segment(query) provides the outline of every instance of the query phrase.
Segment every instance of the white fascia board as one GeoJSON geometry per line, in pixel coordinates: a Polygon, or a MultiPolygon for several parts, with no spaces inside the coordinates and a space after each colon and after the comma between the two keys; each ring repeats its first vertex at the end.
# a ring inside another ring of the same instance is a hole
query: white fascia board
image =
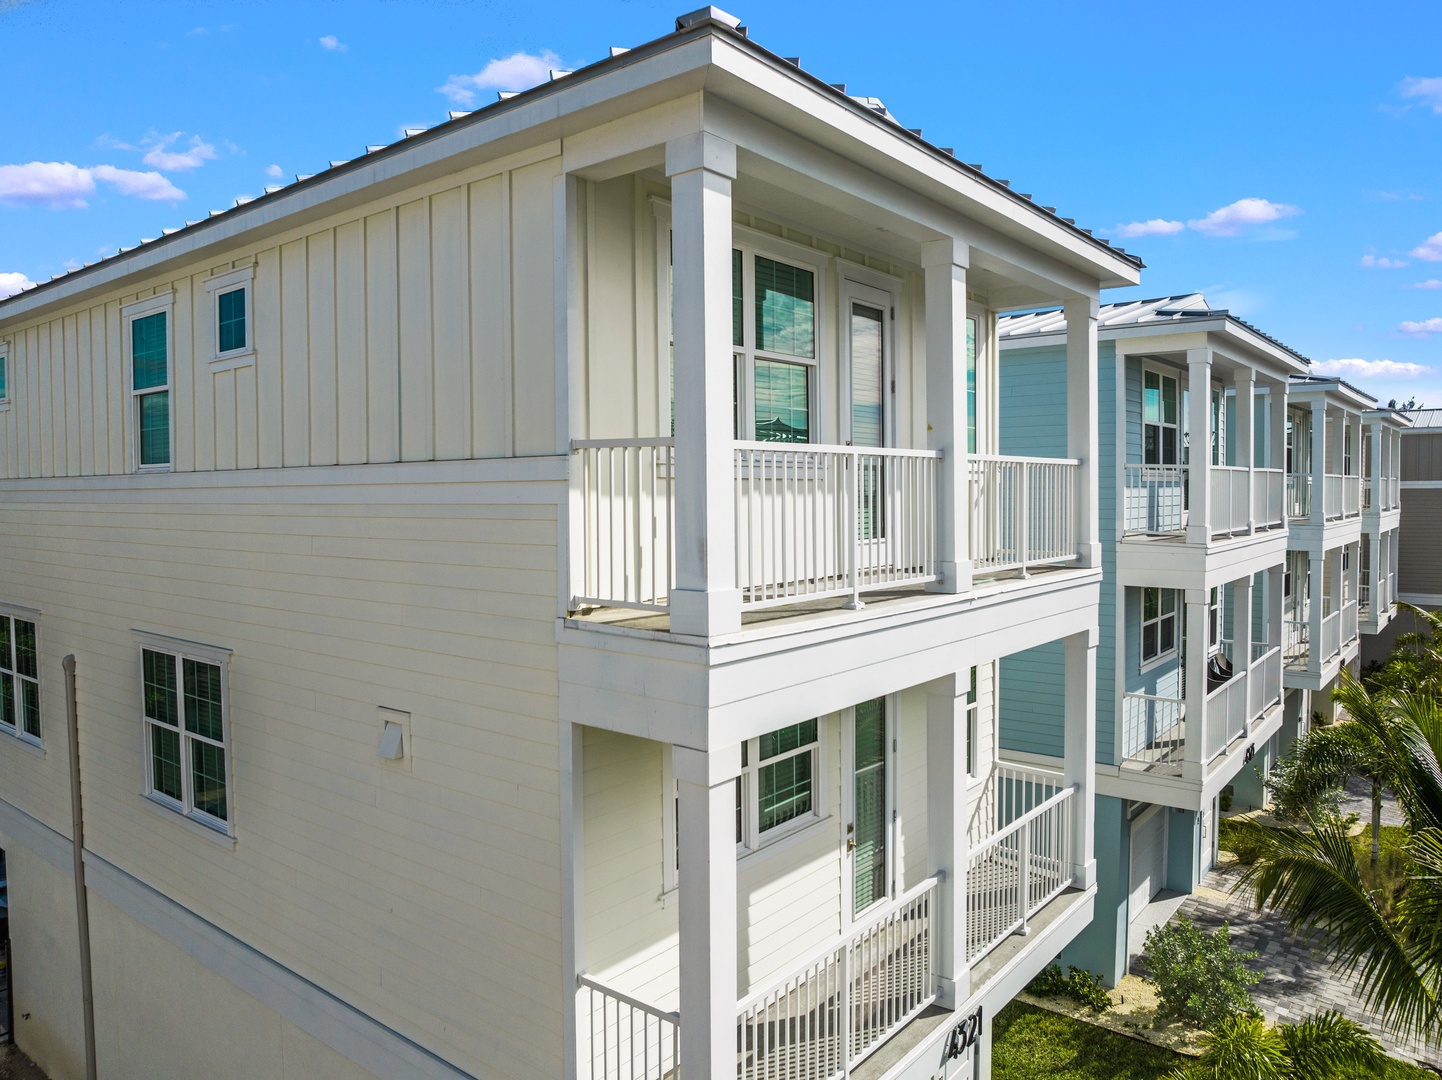
{"type": "Polygon", "coordinates": [[[707,92],[734,99],[745,111],[775,119],[783,128],[801,131],[840,155],[956,211],[980,225],[1025,241],[1064,264],[1085,272],[1104,288],[1139,283],[1141,270],[1127,258],[1079,234],[1046,211],[958,167],[958,163],[923,143],[894,123],[861,113],[799,78],[793,68],[747,52],[736,43],[717,40],[715,71],[732,77],[728,80],[715,74],[708,78],[707,92]]]}

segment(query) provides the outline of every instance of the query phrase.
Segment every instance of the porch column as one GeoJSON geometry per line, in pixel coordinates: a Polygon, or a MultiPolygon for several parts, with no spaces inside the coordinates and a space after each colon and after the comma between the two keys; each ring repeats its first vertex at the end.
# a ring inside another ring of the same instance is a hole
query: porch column
{"type": "Polygon", "coordinates": [[[1254,385],[1254,371],[1249,367],[1241,367],[1234,372],[1234,384],[1236,399],[1236,429],[1234,443],[1236,450],[1236,467],[1247,468],[1247,517],[1249,534],[1256,530],[1255,506],[1256,465],[1255,458],[1254,420],[1255,416],[1254,385]]]}
{"type": "Polygon", "coordinates": [[[1371,489],[1371,505],[1373,513],[1381,513],[1384,503],[1383,478],[1386,474],[1384,470],[1384,460],[1386,453],[1383,427],[1380,419],[1374,419],[1368,424],[1369,474],[1366,481],[1371,489]]]}
{"type": "MultiPolygon", "coordinates": [[[[1252,676],[1252,636],[1253,606],[1256,599],[1253,595],[1254,580],[1251,574],[1232,582],[1232,634],[1234,654],[1232,658],[1234,672],[1247,671],[1249,684],[1252,676]]],[[[1253,720],[1248,709],[1247,730],[1249,734],[1253,720]]]]}
{"type": "Polygon", "coordinates": [[[732,318],[732,181],[736,174],[736,146],[706,132],[694,132],[666,144],[666,171],[671,180],[672,203],[675,405],[676,585],[669,602],[672,631],[707,637],[740,630],[740,595],[735,579],[732,318]]]}
{"type": "Polygon", "coordinates": [[[936,962],[939,1004],[954,1009],[970,995],[969,968],[966,958],[966,869],[969,856],[967,790],[967,697],[970,676],[959,672],[927,684],[927,844],[930,869],[939,879],[936,962]]]}
{"type": "Polygon", "coordinates": [[[1210,542],[1212,521],[1210,472],[1211,454],[1210,398],[1211,394],[1211,349],[1204,348],[1187,350],[1189,402],[1188,423],[1188,482],[1190,494],[1187,533],[1187,543],[1204,546],[1210,542]]]}
{"type": "Polygon", "coordinates": [[[1269,393],[1270,432],[1267,468],[1283,470],[1285,475],[1286,466],[1287,385],[1283,380],[1271,385],[1269,393]]]}
{"type": "Polygon", "coordinates": [[[1081,472],[1076,500],[1076,533],[1079,564],[1084,567],[1101,567],[1099,520],[1099,423],[1097,323],[1100,303],[1096,297],[1075,297],[1065,302],[1068,424],[1067,431],[1068,456],[1081,461],[1081,472]]]}
{"type": "Polygon", "coordinates": [[[737,977],[737,894],[735,816],[735,779],[741,768],[738,743],[723,750],[707,752],[680,746],[673,747],[673,768],[678,787],[679,847],[685,864],[678,881],[679,902],[680,1070],[681,1076],[720,1078],[734,1076],[736,1067],[737,977]]]}
{"type": "Polygon", "coordinates": [[[968,593],[973,585],[969,541],[969,487],[967,390],[966,285],[970,246],[961,238],[949,237],[925,242],[922,246],[925,281],[926,382],[928,449],[941,453],[937,494],[937,558],[940,580],[932,585],[934,592],[968,593]]]}
{"type": "Polygon", "coordinates": [[[1325,521],[1325,481],[1327,450],[1325,400],[1319,396],[1311,401],[1311,431],[1310,435],[1312,490],[1310,519],[1312,524],[1319,526],[1325,521]]]}
{"type": "Polygon", "coordinates": [[[1072,872],[1076,888],[1087,888],[1096,882],[1096,865],[1094,844],[1095,822],[1096,702],[1096,660],[1099,632],[1095,627],[1064,638],[1064,763],[1065,783],[1077,787],[1072,810],[1072,872]]]}
{"type": "Polygon", "coordinates": [[[1308,671],[1314,674],[1320,673],[1322,660],[1320,653],[1322,643],[1321,630],[1326,602],[1325,581],[1325,553],[1314,549],[1308,552],[1309,575],[1308,580],[1308,607],[1309,641],[1307,663],[1308,671]]]}
{"type": "Polygon", "coordinates": [[[1189,589],[1184,591],[1185,615],[1185,647],[1182,662],[1185,666],[1185,720],[1183,776],[1188,779],[1202,780],[1205,769],[1204,731],[1207,690],[1206,662],[1209,642],[1208,633],[1208,590],[1189,589]]]}

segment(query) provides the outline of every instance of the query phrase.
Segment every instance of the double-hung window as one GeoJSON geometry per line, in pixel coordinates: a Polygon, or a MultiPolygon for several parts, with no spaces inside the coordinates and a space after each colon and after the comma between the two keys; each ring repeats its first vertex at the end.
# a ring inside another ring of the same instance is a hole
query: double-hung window
{"type": "Polygon", "coordinates": [[[1175,653],[1177,644],[1177,611],[1176,590],[1149,587],[1142,590],[1142,616],[1140,649],[1142,666],[1146,666],[1161,660],[1175,653]]]}
{"type": "Polygon", "coordinates": [[[226,686],[227,652],[145,636],[141,644],[142,710],[145,739],[146,794],[158,803],[228,834],[231,826],[229,726],[226,686]]]}
{"type": "Polygon", "coordinates": [[[134,458],[137,468],[142,470],[169,469],[172,459],[172,432],[170,390],[172,358],[170,323],[173,297],[167,294],[138,302],[124,309],[134,438],[134,458]]]}
{"type": "Polygon", "coordinates": [[[1178,383],[1176,379],[1158,372],[1149,370],[1144,372],[1143,417],[1144,434],[1143,463],[1149,465],[1178,465],[1178,383]]]}
{"type": "Polygon", "coordinates": [[[9,347],[4,343],[0,343],[0,407],[9,406],[9,347]]]}
{"type": "Polygon", "coordinates": [[[20,609],[0,609],[0,729],[38,745],[41,741],[41,730],[36,613],[20,609]]]}
{"type": "Polygon", "coordinates": [[[766,734],[742,744],[742,773],[737,782],[736,811],[736,838],[739,846],[753,850],[819,816],[819,774],[820,724],[817,719],[810,719],[766,734]]]}
{"type": "Polygon", "coordinates": [[[738,439],[802,443],[815,441],[815,382],[817,355],[817,270],[746,249],[733,250],[733,344],[736,350],[736,411],[738,439]]]}
{"type": "Polygon", "coordinates": [[[252,299],[253,265],[208,278],[204,284],[212,299],[212,355],[210,363],[220,369],[241,366],[250,362],[254,353],[252,299]]]}

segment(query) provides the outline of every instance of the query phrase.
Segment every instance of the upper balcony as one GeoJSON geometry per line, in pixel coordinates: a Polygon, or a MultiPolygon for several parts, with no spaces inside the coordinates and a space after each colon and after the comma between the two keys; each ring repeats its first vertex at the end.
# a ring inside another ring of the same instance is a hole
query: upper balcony
{"type": "Polygon", "coordinates": [[[1293,547],[1299,550],[1327,549],[1355,541],[1365,513],[1375,530],[1384,518],[1394,528],[1400,492],[1396,425],[1385,419],[1395,414],[1373,410],[1374,400],[1337,379],[1308,377],[1293,379],[1286,423],[1287,513],[1293,535],[1293,547]]]}
{"type": "Polygon", "coordinates": [[[1287,578],[1290,583],[1283,610],[1285,681],[1286,687],[1322,691],[1334,680],[1340,667],[1356,656],[1360,635],[1369,619],[1374,623],[1390,606],[1391,594],[1387,575],[1381,576],[1375,596],[1371,584],[1369,558],[1386,558],[1370,553],[1366,536],[1332,549],[1288,552],[1287,578]]]}

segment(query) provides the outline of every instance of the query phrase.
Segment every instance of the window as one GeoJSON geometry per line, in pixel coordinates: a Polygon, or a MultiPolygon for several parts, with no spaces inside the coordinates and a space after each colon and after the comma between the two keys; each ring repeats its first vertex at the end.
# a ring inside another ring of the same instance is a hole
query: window
{"type": "Polygon", "coordinates": [[[1145,371],[1144,377],[1143,414],[1144,432],[1143,463],[1150,465],[1178,465],[1178,384],[1175,378],[1153,371],[1145,371]]]}
{"type": "Polygon", "coordinates": [[[977,428],[977,388],[978,344],[978,319],[969,315],[966,319],[966,385],[968,453],[976,454],[978,449],[977,428]]]}
{"type": "Polygon", "coordinates": [[[742,775],[737,779],[737,844],[752,850],[818,816],[820,812],[817,785],[819,749],[819,720],[811,719],[772,732],[742,744],[742,775]]]}
{"type": "Polygon", "coordinates": [[[1354,431],[1353,425],[1347,422],[1344,417],[1343,428],[1343,474],[1347,476],[1354,475],[1353,464],[1353,453],[1354,431]]]}
{"type": "Polygon", "coordinates": [[[1141,661],[1144,666],[1157,662],[1175,653],[1177,638],[1177,606],[1175,590],[1148,587],[1142,590],[1141,661]]]}
{"type": "Polygon", "coordinates": [[[228,728],[225,682],[226,656],[214,650],[195,651],[192,647],[167,648],[156,640],[142,645],[142,705],[146,763],[146,794],[166,806],[228,834],[230,823],[228,728]]]}
{"type": "Polygon", "coordinates": [[[1211,396],[1211,465],[1224,467],[1227,463],[1225,390],[1213,389],[1211,396]]]}
{"type": "Polygon", "coordinates": [[[974,779],[978,776],[979,764],[979,744],[977,686],[977,667],[971,667],[969,689],[966,698],[966,764],[968,777],[974,779]]]}
{"type": "Polygon", "coordinates": [[[1209,644],[1209,653],[1215,653],[1220,645],[1222,621],[1221,607],[1222,603],[1221,590],[1218,586],[1210,589],[1208,610],[1209,644]]]}
{"type": "Polygon", "coordinates": [[[750,278],[746,273],[746,251],[733,251],[733,314],[747,312],[746,293],[750,290],[751,325],[733,323],[733,342],[738,348],[737,437],[766,441],[807,443],[813,440],[812,406],[816,348],[816,272],[759,254],[749,255],[750,278]]]}
{"type": "Polygon", "coordinates": [[[0,612],[0,729],[38,745],[41,740],[36,622],[35,613],[0,612]]]}
{"type": "Polygon", "coordinates": [[[9,372],[8,359],[8,347],[0,343],[0,405],[8,404],[9,400],[8,391],[8,376],[9,372]]]}
{"type": "Polygon", "coordinates": [[[170,404],[170,314],[172,293],[139,302],[125,309],[124,316],[127,324],[126,345],[129,352],[130,388],[133,401],[134,459],[139,470],[170,468],[172,446],[170,404]]]}
{"type": "Polygon", "coordinates": [[[222,363],[222,369],[248,363],[254,354],[251,287],[254,271],[252,265],[207,279],[205,285],[212,297],[213,331],[211,364],[222,363]]]}

